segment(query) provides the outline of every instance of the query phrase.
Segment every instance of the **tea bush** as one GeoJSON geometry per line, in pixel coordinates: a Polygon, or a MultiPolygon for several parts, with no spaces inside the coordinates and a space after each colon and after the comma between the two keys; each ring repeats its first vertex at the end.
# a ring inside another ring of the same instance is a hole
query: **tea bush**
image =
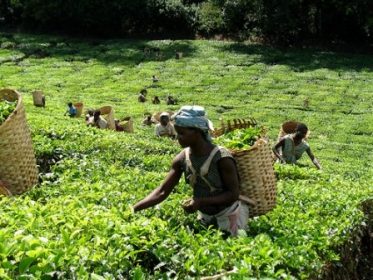
{"type": "Polygon", "coordinates": [[[341,262],[339,248],[347,244],[366,220],[358,205],[373,195],[372,148],[372,56],[356,55],[308,50],[281,50],[254,45],[212,41],[134,41],[130,40],[88,41],[55,37],[13,34],[12,38],[0,36],[0,41],[11,41],[16,46],[1,53],[0,87],[15,88],[22,94],[36,154],[41,168],[40,183],[29,192],[19,196],[0,199],[0,279],[193,279],[229,271],[228,279],[268,278],[273,279],[307,279],[320,275],[333,264],[341,262]],[[278,189],[277,206],[273,211],[249,221],[249,229],[237,238],[225,238],[221,232],[212,228],[206,229],[197,223],[195,215],[185,216],[180,203],[192,195],[191,189],[182,181],[166,201],[156,207],[133,215],[131,206],[157,186],[168,172],[172,158],[181,150],[176,141],[154,137],[154,128],[140,126],[145,112],[175,111],[183,104],[198,104],[205,107],[215,127],[219,127],[219,118],[227,119],[252,117],[266,127],[272,144],[276,141],[281,123],[290,119],[305,121],[311,130],[309,144],[323,166],[323,171],[316,170],[306,156],[300,160],[300,166],[275,165],[278,189]],[[135,133],[128,134],[86,127],[83,118],[63,117],[68,101],[83,101],[85,108],[97,108],[103,105],[113,105],[116,116],[133,116],[135,133]],[[149,96],[160,96],[161,104],[137,103],[137,93],[146,86],[149,96]],[[47,101],[46,108],[33,107],[32,92],[36,89],[44,90],[47,101]],[[11,56],[33,53],[38,49],[46,49],[50,55],[46,57],[30,56],[18,61],[7,60],[11,56]],[[162,57],[143,54],[144,47],[159,48],[162,57]],[[165,105],[168,93],[178,98],[179,105],[165,105]],[[184,52],[182,59],[174,59],[175,50],[184,52]],[[160,77],[157,85],[152,84],[151,75],[160,77]],[[306,97],[309,101],[308,107],[302,107],[306,97]]]}

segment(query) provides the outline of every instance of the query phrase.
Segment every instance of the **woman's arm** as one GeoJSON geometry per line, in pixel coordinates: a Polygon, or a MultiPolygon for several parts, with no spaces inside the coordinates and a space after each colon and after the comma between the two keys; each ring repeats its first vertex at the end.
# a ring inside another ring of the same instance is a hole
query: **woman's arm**
{"type": "Polygon", "coordinates": [[[180,165],[180,161],[183,155],[183,151],[175,157],[173,161],[171,169],[165,179],[160,186],[159,186],[143,199],[135,204],[134,211],[139,211],[153,206],[158,204],[167,198],[171,192],[178,183],[180,179],[182,174],[182,170],[180,165]]]}
{"type": "Polygon", "coordinates": [[[236,166],[232,158],[225,157],[218,161],[218,169],[224,186],[226,191],[218,195],[209,197],[197,198],[193,198],[188,205],[183,206],[184,210],[189,213],[195,212],[201,208],[213,205],[228,205],[234,201],[238,200],[239,192],[239,182],[237,170],[236,166]]]}
{"type": "Polygon", "coordinates": [[[284,147],[285,140],[284,139],[284,138],[283,138],[279,140],[273,148],[273,152],[278,159],[283,163],[285,163],[285,162],[284,158],[280,155],[279,150],[279,149],[284,147]]]}
{"type": "Polygon", "coordinates": [[[319,169],[323,169],[322,168],[320,164],[313,154],[310,148],[309,147],[306,151],[308,155],[312,161],[315,166],[319,169]]]}

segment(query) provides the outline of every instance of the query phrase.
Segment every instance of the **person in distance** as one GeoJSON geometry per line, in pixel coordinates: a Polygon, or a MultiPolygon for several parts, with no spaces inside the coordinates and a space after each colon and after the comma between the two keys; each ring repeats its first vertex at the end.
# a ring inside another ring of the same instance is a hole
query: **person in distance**
{"type": "Polygon", "coordinates": [[[308,131],[308,127],[302,123],[298,123],[295,133],[286,135],[279,140],[273,148],[274,153],[281,163],[294,164],[301,158],[304,152],[306,152],[312,161],[315,166],[319,169],[322,169],[320,164],[313,154],[309,145],[305,139],[307,135],[308,131]]]}

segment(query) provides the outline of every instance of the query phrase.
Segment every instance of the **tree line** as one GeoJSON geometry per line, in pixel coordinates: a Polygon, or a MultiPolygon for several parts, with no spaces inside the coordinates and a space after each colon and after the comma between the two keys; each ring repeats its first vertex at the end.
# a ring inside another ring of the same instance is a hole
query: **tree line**
{"type": "Polygon", "coordinates": [[[14,26],[41,31],[58,31],[99,36],[155,36],[164,37],[168,36],[181,37],[200,35],[206,37],[220,35],[241,39],[256,38],[276,43],[289,44],[313,40],[331,42],[335,41],[348,42],[370,42],[373,29],[373,1],[369,0],[205,0],[113,0],[109,1],[101,0],[0,0],[0,25],[14,26]]]}

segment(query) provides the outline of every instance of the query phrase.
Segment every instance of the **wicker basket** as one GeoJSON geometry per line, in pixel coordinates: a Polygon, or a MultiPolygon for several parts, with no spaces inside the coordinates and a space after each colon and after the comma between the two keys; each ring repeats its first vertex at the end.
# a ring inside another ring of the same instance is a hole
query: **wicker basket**
{"type": "Polygon", "coordinates": [[[4,99],[10,101],[14,101],[18,100],[16,108],[12,114],[6,119],[4,123],[0,125],[0,177],[3,182],[7,182],[6,187],[11,194],[19,194],[25,192],[38,182],[38,172],[29,129],[27,125],[25,113],[21,95],[15,91],[10,89],[2,89],[0,92],[0,99],[4,99]]]}
{"type": "Polygon", "coordinates": [[[160,115],[164,112],[165,112],[169,113],[170,119],[171,121],[171,116],[175,113],[171,111],[161,111],[163,112],[158,112],[153,114],[151,119],[152,119],[153,122],[158,123],[160,122],[160,115]]]}
{"type": "MultiPolygon", "coordinates": [[[[231,152],[236,161],[238,171],[240,178],[240,199],[248,203],[250,209],[249,213],[251,217],[258,216],[266,213],[274,208],[276,204],[276,182],[272,158],[272,152],[269,144],[267,140],[261,137],[252,147],[246,150],[231,150],[231,152]]],[[[230,122],[229,120],[225,125],[222,121],[222,128],[215,130],[214,136],[219,136],[232,130],[256,126],[257,122],[253,119],[244,120],[242,119],[237,119],[230,122]]]]}
{"type": "Polygon", "coordinates": [[[114,114],[114,110],[112,106],[104,106],[99,109],[101,114],[107,122],[109,130],[110,129],[116,130],[115,129],[115,123],[114,114]]]}
{"type": "Polygon", "coordinates": [[[45,107],[45,97],[42,91],[34,91],[33,94],[33,104],[38,107],[45,107]]]}
{"type": "Polygon", "coordinates": [[[212,133],[214,137],[217,137],[221,135],[236,129],[239,129],[251,127],[255,127],[257,124],[256,120],[252,118],[248,118],[250,119],[235,119],[231,121],[229,119],[225,124],[224,120],[221,120],[221,127],[217,129],[215,129],[212,133]]]}
{"type": "Polygon", "coordinates": [[[129,117],[125,117],[120,120],[120,124],[123,128],[125,133],[126,132],[132,133],[134,132],[133,125],[133,121],[132,117],[128,116],[129,117]]]}
{"type": "Polygon", "coordinates": [[[84,104],[81,102],[77,102],[79,103],[75,103],[73,104],[77,111],[76,112],[76,117],[80,117],[82,115],[83,111],[84,104]]]}
{"type": "Polygon", "coordinates": [[[276,181],[273,167],[272,154],[269,144],[265,139],[261,138],[250,149],[241,151],[231,151],[232,154],[236,161],[238,171],[240,178],[240,186],[241,194],[249,198],[255,202],[249,205],[250,211],[249,213],[251,217],[261,215],[266,213],[274,208],[276,204],[276,181]]]}

